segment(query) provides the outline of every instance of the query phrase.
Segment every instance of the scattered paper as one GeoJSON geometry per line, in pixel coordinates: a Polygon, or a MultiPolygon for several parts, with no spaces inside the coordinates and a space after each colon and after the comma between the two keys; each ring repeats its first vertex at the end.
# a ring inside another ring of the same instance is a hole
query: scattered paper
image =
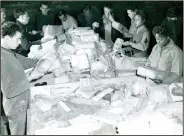
{"type": "Polygon", "coordinates": [[[105,90],[94,97],[92,99],[96,101],[98,101],[106,95],[112,92],[114,89],[110,88],[109,88],[105,90]]]}
{"type": "Polygon", "coordinates": [[[68,112],[72,110],[62,101],[60,101],[59,104],[66,112],[68,112]]]}

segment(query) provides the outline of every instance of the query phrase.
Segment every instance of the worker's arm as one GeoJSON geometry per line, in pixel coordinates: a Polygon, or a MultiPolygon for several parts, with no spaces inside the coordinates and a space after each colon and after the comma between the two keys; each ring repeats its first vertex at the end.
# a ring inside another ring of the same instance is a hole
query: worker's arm
{"type": "Polygon", "coordinates": [[[22,65],[25,70],[30,68],[35,67],[38,61],[38,59],[31,59],[23,56],[19,54],[16,54],[16,56],[18,60],[22,65]]]}
{"type": "Polygon", "coordinates": [[[151,62],[152,64],[155,60],[155,54],[156,56],[158,52],[157,45],[158,47],[157,43],[153,48],[151,53],[148,58],[145,64],[146,67],[151,67],[151,62]]]}
{"type": "Polygon", "coordinates": [[[183,54],[182,51],[176,52],[177,51],[173,51],[172,54],[173,59],[172,62],[172,66],[171,71],[168,75],[168,76],[163,79],[163,83],[169,83],[176,82],[181,79],[183,67],[183,60],[182,62],[183,58],[183,54]]]}

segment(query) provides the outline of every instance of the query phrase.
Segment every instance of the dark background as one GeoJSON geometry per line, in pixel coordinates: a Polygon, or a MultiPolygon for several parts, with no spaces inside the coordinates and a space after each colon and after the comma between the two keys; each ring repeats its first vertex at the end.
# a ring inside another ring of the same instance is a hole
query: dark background
{"type": "MultiPolygon", "coordinates": [[[[127,17],[126,7],[129,5],[133,4],[146,11],[148,15],[147,27],[151,30],[155,25],[159,25],[164,18],[168,8],[175,7],[177,7],[179,15],[179,16],[183,17],[182,12],[183,14],[183,1],[47,1],[50,5],[51,10],[50,12],[55,15],[57,14],[60,9],[64,9],[68,12],[67,13],[73,16],[77,19],[77,15],[81,12],[81,8],[82,9],[84,4],[88,4],[95,7],[99,12],[101,15],[102,13],[100,12],[104,9],[103,8],[104,3],[110,3],[112,4],[115,15],[121,23],[129,28],[130,24],[130,20],[128,16],[127,17]]],[[[14,21],[13,13],[14,9],[18,8],[22,8],[26,9],[30,17],[30,21],[28,25],[30,30],[31,29],[35,29],[36,25],[36,15],[39,11],[40,3],[43,1],[1,1],[1,7],[6,9],[7,19],[8,20],[14,21]]],[[[153,41],[152,39],[151,44],[151,45],[155,43],[154,39],[153,41]]]]}

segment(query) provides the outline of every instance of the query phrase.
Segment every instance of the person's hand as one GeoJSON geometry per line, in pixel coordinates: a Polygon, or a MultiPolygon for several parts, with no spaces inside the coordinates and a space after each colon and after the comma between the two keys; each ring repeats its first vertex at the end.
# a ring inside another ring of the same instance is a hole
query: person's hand
{"type": "Polygon", "coordinates": [[[133,37],[133,35],[127,32],[126,31],[123,35],[125,36],[123,37],[129,38],[133,37]]]}
{"type": "Polygon", "coordinates": [[[130,42],[128,41],[124,42],[123,43],[124,46],[129,46],[130,44],[130,42]]]}
{"type": "Polygon", "coordinates": [[[39,32],[40,31],[31,30],[33,31],[29,32],[29,34],[34,35],[38,34],[39,32]]]}
{"type": "Polygon", "coordinates": [[[35,69],[35,68],[34,66],[31,70],[26,73],[26,77],[29,77],[35,69]]]}
{"type": "Polygon", "coordinates": [[[147,62],[143,65],[147,68],[151,68],[150,63],[147,62]]]}
{"type": "Polygon", "coordinates": [[[121,56],[121,53],[117,52],[115,52],[114,55],[118,58],[122,57],[121,56]]]}
{"type": "Polygon", "coordinates": [[[182,89],[174,88],[173,89],[171,93],[176,96],[182,96],[183,94],[183,90],[182,89]]]}
{"type": "Polygon", "coordinates": [[[153,81],[157,84],[161,84],[163,81],[159,79],[153,79],[153,81]]]}
{"type": "Polygon", "coordinates": [[[171,93],[176,96],[182,96],[183,94],[183,88],[182,88],[177,84],[176,83],[174,88],[173,88],[171,93]]]}
{"type": "Polygon", "coordinates": [[[91,25],[94,26],[96,28],[100,27],[99,26],[99,23],[97,22],[95,22],[91,25]]]}
{"type": "Polygon", "coordinates": [[[42,36],[44,36],[44,32],[43,31],[39,34],[42,36]]]}
{"type": "Polygon", "coordinates": [[[43,48],[41,44],[38,48],[38,50],[41,50],[43,48]]]}
{"type": "Polygon", "coordinates": [[[95,29],[99,27],[99,23],[98,22],[95,22],[92,24],[92,28],[95,29]]]}
{"type": "Polygon", "coordinates": [[[115,22],[115,21],[112,15],[109,13],[109,19],[111,22],[115,22]]]}

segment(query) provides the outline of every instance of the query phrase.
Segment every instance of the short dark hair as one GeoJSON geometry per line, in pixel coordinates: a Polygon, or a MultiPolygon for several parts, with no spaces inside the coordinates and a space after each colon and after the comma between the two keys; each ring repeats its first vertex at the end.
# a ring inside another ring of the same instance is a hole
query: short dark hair
{"type": "Polygon", "coordinates": [[[1,33],[2,37],[6,36],[7,35],[11,37],[13,37],[16,33],[17,31],[21,33],[23,32],[23,29],[17,24],[13,22],[7,22],[3,23],[3,25],[1,27],[1,33]]]}
{"type": "Polygon", "coordinates": [[[134,12],[137,12],[138,8],[137,6],[132,4],[133,5],[128,5],[128,8],[127,6],[126,10],[130,10],[134,12]]]}
{"type": "Polygon", "coordinates": [[[66,14],[65,9],[64,11],[63,9],[59,11],[58,16],[59,17],[63,15],[66,16],[66,14]]]}
{"type": "Polygon", "coordinates": [[[41,2],[40,7],[43,5],[46,5],[49,9],[50,7],[48,2],[41,2]]]}
{"type": "Polygon", "coordinates": [[[174,17],[177,17],[177,10],[174,6],[173,8],[169,8],[166,14],[167,17],[172,17],[170,18],[174,17]]]}
{"type": "Polygon", "coordinates": [[[103,5],[105,6],[103,7],[106,7],[112,10],[112,4],[108,3],[107,3],[103,5]]]}
{"type": "Polygon", "coordinates": [[[136,15],[139,15],[142,19],[142,20],[146,21],[148,18],[148,16],[146,12],[142,10],[137,10],[136,15]]]}
{"type": "Polygon", "coordinates": [[[106,7],[111,10],[110,12],[114,17],[114,11],[111,3],[106,3],[106,5],[105,3],[103,7],[106,7]]]}
{"type": "Polygon", "coordinates": [[[26,12],[26,10],[22,9],[18,9],[14,10],[14,15],[15,19],[18,19],[20,16],[25,14],[26,12]]]}
{"type": "Polygon", "coordinates": [[[162,36],[166,37],[170,35],[170,29],[167,27],[169,26],[163,25],[159,26],[155,26],[152,31],[153,35],[156,36],[154,35],[158,34],[162,36]]]}
{"type": "Polygon", "coordinates": [[[83,10],[90,9],[91,9],[91,6],[87,4],[85,4],[83,8],[83,10]]]}

